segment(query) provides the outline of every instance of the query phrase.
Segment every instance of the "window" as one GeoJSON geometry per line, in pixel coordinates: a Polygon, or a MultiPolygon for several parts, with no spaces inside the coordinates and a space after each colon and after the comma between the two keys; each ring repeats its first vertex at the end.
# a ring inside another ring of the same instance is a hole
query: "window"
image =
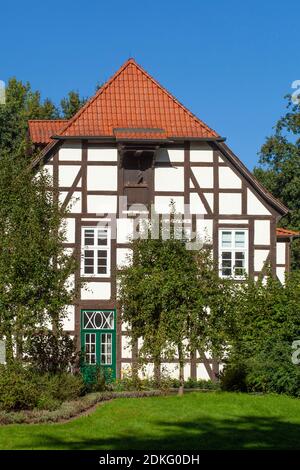
{"type": "Polygon", "coordinates": [[[110,275],[110,230],[106,227],[97,227],[95,228],[83,228],[82,233],[82,267],[81,272],[83,276],[90,276],[105,277],[110,275]]]}
{"type": "Polygon", "coordinates": [[[94,333],[86,333],[85,336],[85,360],[87,364],[96,364],[96,334],[94,333]]]}
{"type": "Polygon", "coordinates": [[[220,230],[219,242],[220,256],[219,268],[221,277],[231,277],[236,279],[240,279],[244,277],[248,270],[248,232],[245,230],[226,230],[220,230]]]}
{"type": "Polygon", "coordinates": [[[102,333],[101,336],[101,364],[106,365],[111,365],[112,363],[112,334],[110,333],[102,333]]]}

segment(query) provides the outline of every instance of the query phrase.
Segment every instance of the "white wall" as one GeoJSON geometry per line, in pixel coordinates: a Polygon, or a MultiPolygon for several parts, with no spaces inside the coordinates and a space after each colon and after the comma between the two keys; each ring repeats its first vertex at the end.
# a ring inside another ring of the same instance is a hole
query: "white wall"
{"type": "Polygon", "coordinates": [[[231,168],[227,167],[219,167],[219,187],[222,188],[240,188],[242,187],[242,183],[240,178],[235,174],[231,168]]]}
{"type": "Polygon", "coordinates": [[[105,161],[117,161],[118,152],[116,148],[98,148],[94,147],[92,148],[88,148],[87,157],[88,161],[100,161],[98,162],[105,161]]]}
{"type": "Polygon", "coordinates": [[[213,168],[211,167],[195,167],[191,166],[191,170],[193,173],[201,189],[202,188],[213,188],[213,168]]]}
{"type": "Polygon", "coordinates": [[[235,193],[219,193],[219,210],[220,214],[241,214],[242,209],[242,205],[241,194],[235,193]]]}
{"type": "Polygon", "coordinates": [[[276,247],[276,263],[279,264],[285,264],[286,256],[286,243],[282,242],[277,242],[276,247]]]}
{"type": "Polygon", "coordinates": [[[87,166],[87,190],[102,190],[117,191],[117,171],[118,171],[116,166],[87,166]]]}
{"type": "Polygon", "coordinates": [[[60,147],[59,152],[59,161],[71,161],[69,160],[77,161],[81,161],[82,153],[81,145],[80,143],[72,142],[68,142],[70,143],[65,143],[60,147]]]}
{"type": "Polygon", "coordinates": [[[183,167],[156,167],[154,173],[154,185],[155,191],[184,191],[184,171],[183,167]]]}
{"type": "Polygon", "coordinates": [[[254,244],[257,245],[269,245],[270,243],[270,221],[260,220],[255,220],[254,225],[254,244]]]}
{"type": "Polygon", "coordinates": [[[251,215],[270,215],[270,213],[268,210],[253,193],[251,190],[247,189],[247,204],[248,214],[251,215]]]}
{"type": "Polygon", "coordinates": [[[81,289],[81,299],[84,300],[105,300],[110,299],[111,295],[111,284],[108,282],[86,282],[86,287],[81,289]]]}

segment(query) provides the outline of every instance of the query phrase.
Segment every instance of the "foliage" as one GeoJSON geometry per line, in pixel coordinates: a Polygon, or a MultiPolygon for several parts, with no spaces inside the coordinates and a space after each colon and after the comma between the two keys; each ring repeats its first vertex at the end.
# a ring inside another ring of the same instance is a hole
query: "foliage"
{"type": "Polygon", "coordinates": [[[0,365],[0,408],[4,410],[28,410],[36,408],[43,409],[56,409],[63,401],[75,399],[83,393],[84,385],[81,376],[64,373],[59,374],[39,373],[29,368],[25,368],[16,362],[14,365],[6,366],[0,365]]]}
{"type": "Polygon", "coordinates": [[[53,373],[66,372],[75,369],[78,364],[78,355],[76,351],[76,347],[75,340],[71,338],[68,334],[61,331],[56,333],[48,329],[40,329],[29,336],[25,345],[25,359],[30,362],[31,367],[40,373],[53,373]]]}
{"type": "Polygon", "coordinates": [[[74,116],[81,107],[85,104],[87,100],[85,98],[81,98],[78,92],[72,90],[68,93],[67,97],[62,99],[60,103],[63,114],[64,119],[69,119],[74,116]]]}
{"type": "Polygon", "coordinates": [[[85,386],[85,393],[101,392],[111,387],[109,385],[112,381],[111,374],[111,370],[107,369],[100,365],[96,364],[92,366],[85,364],[81,359],[81,371],[85,386]]]}
{"type": "Polygon", "coordinates": [[[143,337],[143,342],[139,352],[139,359],[142,364],[151,358],[155,365],[156,380],[159,387],[159,371],[162,357],[171,358],[177,353],[180,366],[180,387],[183,388],[183,376],[184,358],[192,352],[207,350],[212,350],[220,355],[225,346],[225,336],[223,332],[226,309],[230,310],[230,304],[233,286],[232,282],[219,279],[212,262],[210,249],[204,247],[199,250],[191,250],[187,249],[188,242],[186,238],[177,239],[175,229],[175,212],[171,218],[169,238],[166,237],[162,226],[159,227],[159,235],[157,239],[150,236],[136,239],[131,242],[131,246],[133,254],[131,264],[123,268],[119,274],[120,287],[119,292],[119,300],[123,310],[123,320],[129,323],[132,346],[136,343],[139,337],[143,337]]]}
{"type": "MultiPolygon", "coordinates": [[[[300,155],[300,104],[293,102],[291,95],[287,95],[287,108],[288,110],[284,116],[280,118],[275,126],[274,135],[268,137],[261,149],[260,156],[260,166],[253,171],[255,175],[269,191],[270,191],[288,207],[291,211],[279,222],[283,227],[295,230],[300,230],[300,167],[299,163],[300,155]]],[[[293,244],[293,267],[299,269],[300,265],[300,244],[298,239],[293,244]]]]}
{"type": "Polygon", "coordinates": [[[6,337],[7,361],[12,360],[13,352],[13,340],[15,341],[17,358],[21,358],[22,354],[24,335],[29,336],[35,329],[37,324],[44,325],[51,322],[59,329],[59,323],[65,314],[65,306],[72,303],[76,293],[70,282],[70,275],[74,272],[76,265],[74,257],[64,249],[65,229],[62,223],[65,213],[48,189],[52,179],[43,171],[34,177],[28,169],[28,162],[16,154],[4,153],[0,156],[1,160],[0,171],[0,237],[1,242],[0,259],[0,335],[6,337]]]}
{"type": "Polygon", "coordinates": [[[221,382],[223,390],[257,391],[283,393],[298,396],[300,370],[299,366],[293,364],[291,358],[293,341],[300,338],[300,273],[294,273],[287,277],[285,285],[269,276],[267,280],[258,282],[250,281],[240,286],[236,293],[233,309],[227,323],[227,329],[228,341],[230,345],[225,369],[221,376],[221,382]]]}

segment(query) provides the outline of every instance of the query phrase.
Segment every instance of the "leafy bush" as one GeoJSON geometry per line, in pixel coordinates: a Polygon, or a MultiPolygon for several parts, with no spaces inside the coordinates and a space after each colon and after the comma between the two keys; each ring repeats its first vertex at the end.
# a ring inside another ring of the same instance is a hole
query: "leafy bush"
{"type": "Polygon", "coordinates": [[[82,364],[81,368],[81,372],[84,383],[84,387],[85,393],[100,392],[106,390],[107,384],[111,382],[110,372],[102,367],[98,365],[93,366],[82,364]]]}
{"type": "Polygon", "coordinates": [[[221,390],[226,391],[240,391],[244,392],[247,391],[246,379],[247,375],[246,368],[245,364],[241,362],[235,362],[231,363],[228,363],[220,374],[220,384],[221,390]]]}
{"type": "Polygon", "coordinates": [[[300,366],[292,363],[291,357],[292,351],[291,344],[276,337],[271,338],[266,341],[263,348],[252,358],[248,362],[248,371],[246,379],[247,383],[247,389],[250,391],[261,392],[282,393],[297,397],[300,397],[300,366]]]}
{"type": "Polygon", "coordinates": [[[252,357],[245,356],[237,360],[230,359],[220,376],[221,386],[221,390],[232,391],[241,391],[285,394],[297,397],[300,397],[300,366],[292,363],[291,356],[292,352],[291,343],[283,340],[275,334],[261,344],[260,350],[254,351],[252,357]]]}
{"type": "Polygon", "coordinates": [[[34,383],[29,380],[26,371],[18,365],[8,368],[2,365],[0,367],[0,408],[7,410],[15,410],[30,409],[34,408],[37,403],[39,397],[39,393],[34,383]]]}
{"type": "Polygon", "coordinates": [[[53,410],[60,406],[63,401],[69,400],[73,400],[82,395],[84,388],[84,384],[81,376],[66,373],[56,374],[41,374],[33,371],[18,364],[15,364],[8,367],[2,365],[0,369],[0,409],[7,410],[30,410],[35,408],[53,410]]]}
{"type": "Polygon", "coordinates": [[[25,357],[35,370],[41,373],[49,372],[50,373],[57,373],[66,372],[74,369],[78,364],[78,356],[76,352],[76,348],[75,341],[66,333],[62,332],[55,334],[51,331],[42,329],[31,335],[28,339],[25,346],[26,353],[25,357]]]}

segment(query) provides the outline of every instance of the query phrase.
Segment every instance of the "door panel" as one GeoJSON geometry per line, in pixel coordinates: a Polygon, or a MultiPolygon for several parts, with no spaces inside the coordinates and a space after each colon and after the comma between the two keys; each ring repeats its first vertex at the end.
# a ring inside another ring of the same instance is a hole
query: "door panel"
{"type": "Polygon", "coordinates": [[[101,367],[108,378],[115,379],[116,375],[116,310],[81,310],[81,345],[84,363],[82,369],[86,378],[92,375],[92,370],[99,366],[101,367]]]}

